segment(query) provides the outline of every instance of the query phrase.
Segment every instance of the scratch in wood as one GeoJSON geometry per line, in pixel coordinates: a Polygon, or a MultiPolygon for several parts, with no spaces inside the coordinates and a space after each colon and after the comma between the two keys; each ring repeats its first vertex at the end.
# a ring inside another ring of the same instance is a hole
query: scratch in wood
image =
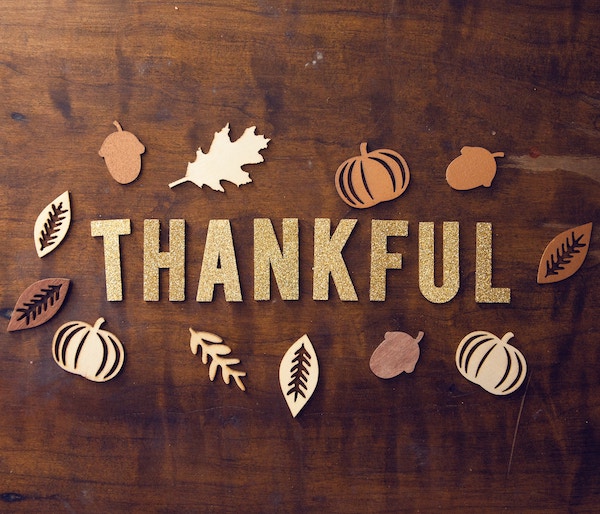
{"type": "Polygon", "coordinates": [[[516,444],[516,440],[517,436],[524,405],[525,400],[531,378],[531,374],[530,374],[527,382],[523,396],[521,402],[519,411],[513,436],[512,444],[510,454],[506,476],[507,479],[509,475],[511,470],[511,469],[514,452],[516,444]]]}
{"type": "Polygon", "coordinates": [[[576,173],[590,178],[600,183],[600,157],[590,156],[561,156],[541,155],[535,158],[529,155],[523,155],[521,156],[509,156],[501,166],[503,168],[515,168],[535,172],[552,172],[561,170],[576,173]]]}

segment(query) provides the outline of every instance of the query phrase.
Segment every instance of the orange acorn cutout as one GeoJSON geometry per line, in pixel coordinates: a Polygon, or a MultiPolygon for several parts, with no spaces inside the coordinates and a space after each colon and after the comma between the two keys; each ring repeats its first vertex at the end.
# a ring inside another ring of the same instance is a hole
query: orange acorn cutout
{"type": "Polygon", "coordinates": [[[466,146],[461,149],[461,155],[453,160],[448,166],[446,172],[446,179],[448,183],[453,189],[460,190],[469,190],[481,186],[490,187],[495,176],[497,167],[495,157],[504,157],[504,153],[500,152],[492,153],[485,149],[480,147],[472,147],[466,146]]]}
{"type": "Polygon", "coordinates": [[[384,149],[375,150],[371,152],[367,152],[367,143],[363,142],[360,146],[361,155],[346,160],[336,171],[335,180],[336,189],[341,199],[351,207],[364,209],[399,197],[408,187],[410,176],[409,168],[404,158],[395,151],[384,149]]]}
{"type": "Polygon", "coordinates": [[[404,332],[385,332],[384,340],[375,350],[370,359],[369,365],[371,370],[377,377],[385,379],[393,378],[403,372],[412,373],[420,356],[420,350],[419,343],[425,334],[421,330],[415,338],[404,332]]]}
{"type": "Polygon", "coordinates": [[[117,127],[118,131],[110,134],[104,141],[99,151],[99,155],[104,158],[108,169],[113,178],[118,182],[122,184],[128,184],[137,178],[141,170],[141,156],[145,151],[145,147],[133,133],[123,130],[118,121],[112,123],[117,127]]]}

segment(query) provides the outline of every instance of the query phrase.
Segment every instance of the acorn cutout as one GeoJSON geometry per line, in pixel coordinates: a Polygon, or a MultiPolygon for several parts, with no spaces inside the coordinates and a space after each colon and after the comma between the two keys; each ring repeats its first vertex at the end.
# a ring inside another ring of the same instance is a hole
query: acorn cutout
{"type": "Polygon", "coordinates": [[[395,199],[402,195],[408,186],[410,179],[409,168],[404,158],[395,151],[387,149],[380,149],[367,152],[367,143],[363,142],[360,146],[360,156],[351,157],[342,163],[336,171],[335,180],[336,189],[341,199],[351,207],[363,209],[371,207],[383,202],[395,199]]]}
{"type": "Polygon", "coordinates": [[[465,146],[461,150],[461,155],[453,160],[448,166],[446,172],[446,179],[448,183],[453,189],[460,190],[469,190],[481,186],[490,187],[496,173],[497,167],[495,158],[504,156],[503,152],[490,153],[486,148],[465,146]]]}
{"type": "Polygon", "coordinates": [[[118,182],[122,184],[128,184],[137,178],[141,170],[141,156],[145,151],[145,147],[133,133],[123,130],[118,121],[112,123],[119,129],[106,137],[99,151],[99,155],[104,158],[107,167],[112,177],[118,182]]]}
{"type": "Polygon", "coordinates": [[[421,330],[415,338],[404,332],[386,332],[384,336],[384,340],[374,351],[370,359],[369,365],[372,372],[378,377],[384,379],[394,378],[403,372],[412,373],[420,356],[420,350],[419,343],[425,334],[421,330]]]}

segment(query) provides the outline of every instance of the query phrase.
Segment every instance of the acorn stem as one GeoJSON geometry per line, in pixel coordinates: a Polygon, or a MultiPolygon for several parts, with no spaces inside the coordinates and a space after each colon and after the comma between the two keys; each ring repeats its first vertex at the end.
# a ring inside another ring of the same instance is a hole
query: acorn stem
{"type": "Polygon", "coordinates": [[[360,152],[362,156],[363,156],[367,155],[368,151],[367,150],[367,142],[362,142],[360,146],[360,152]]]}
{"type": "Polygon", "coordinates": [[[118,130],[120,132],[124,130],[122,128],[118,121],[115,120],[113,123],[118,130]]]}

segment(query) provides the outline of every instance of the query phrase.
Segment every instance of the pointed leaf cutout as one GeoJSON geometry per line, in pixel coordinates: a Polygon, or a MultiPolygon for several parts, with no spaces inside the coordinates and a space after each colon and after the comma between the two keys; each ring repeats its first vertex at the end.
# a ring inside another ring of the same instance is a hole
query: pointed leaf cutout
{"type": "Polygon", "coordinates": [[[48,278],[36,282],[30,285],[20,296],[16,304],[11,316],[7,331],[15,331],[37,327],[49,320],[58,312],[64,301],[70,284],[70,280],[65,278],[48,278]]]}
{"type": "Polygon", "coordinates": [[[582,265],[587,255],[590,242],[592,227],[592,222],[566,230],[555,237],[547,246],[542,255],[538,269],[537,282],[541,284],[546,283],[553,283],[561,281],[573,275],[582,265]]]}
{"type": "Polygon", "coordinates": [[[285,399],[293,417],[295,417],[308,401],[314,392],[317,384],[319,373],[319,366],[317,357],[313,346],[306,333],[288,349],[283,358],[280,365],[279,374],[280,386],[285,399]]]}
{"type": "Polygon", "coordinates": [[[186,176],[168,185],[172,188],[184,182],[189,181],[193,182],[200,187],[207,185],[216,191],[225,192],[220,183],[223,180],[231,182],[239,186],[253,181],[248,174],[240,167],[246,164],[257,164],[265,161],[260,151],[266,148],[270,140],[261,135],[255,135],[255,126],[247,128],[240,138],[232,143],[229,136],[230,129],[228,124],[219,132],[215,133],[210,149],[205,155],[200,147],[197,152],[196,162],[188,163],[186,176]]]}
{"type": "Polygon", "coordinates": [[[71,218],[71,210],[69,192],[65,191],[43,209],[36,220],[34,230],[34,235],[35,245],[37,253],[40,258],[51,252],[61,243],[69,229],[71,218]]]}
{"type": "Polygon", "coordinates": [[[215,334],[201,331],[194,331],[191,327],[189,330],[191,334],[190,343],[190,347],[193,354],[196,355],[199,347],[201,350],[201,355],[203,364],[208,364],[208,358],[210,355],[211,359],[209,370],[209,379],[213,381],[220,366],[224,383],[229,384],[231,376],[241,390],[245,392],[245,387],[240,377],[246,376],[247,373],[230,367],[240,363],[240,360],[235,358],[224,358],[223,356],[230,354],[231,350],[228,346],[222,343],[222,338],[215,334]]]}

